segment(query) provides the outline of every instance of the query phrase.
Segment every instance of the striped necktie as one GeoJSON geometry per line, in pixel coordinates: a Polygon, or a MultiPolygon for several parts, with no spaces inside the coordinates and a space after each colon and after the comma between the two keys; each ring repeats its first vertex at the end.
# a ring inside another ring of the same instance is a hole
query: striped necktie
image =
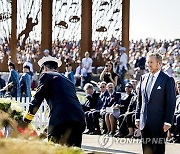
{"type": "Polygon", "coordinates": [[[148,95],[148,99],[149,101],[151,89],[154,77],[152,74],[149,78],[147,88],[146,86],[147,97],[148,95]]]}

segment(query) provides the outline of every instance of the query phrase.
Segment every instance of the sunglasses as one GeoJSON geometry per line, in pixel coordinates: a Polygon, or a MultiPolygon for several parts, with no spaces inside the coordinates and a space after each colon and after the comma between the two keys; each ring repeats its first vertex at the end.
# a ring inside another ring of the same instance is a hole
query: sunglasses
{"type": "Polygon", "coordinates": [[[130,86],[125,86],[125,87],[129,88],[133,88],[130,86]]]}
{"type": "Polygon", "coordinates": [[[105,65],[105,67],[110,67],[110,65],[105,65]]]}
{"type": "Polygon", "coordinates": [[[105,86],[101,86],[100,88],[105,88],[105,86]]]}

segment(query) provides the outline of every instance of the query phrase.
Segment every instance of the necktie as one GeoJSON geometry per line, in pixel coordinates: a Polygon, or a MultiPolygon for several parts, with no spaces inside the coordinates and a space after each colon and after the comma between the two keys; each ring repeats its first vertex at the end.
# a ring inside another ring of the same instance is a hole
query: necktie
{"type": "Polygon", "coordinates": [[[152,74],[149,78],[148,83],[146,90],[148,98],[149,101],[151,89],[154,77],[152,74]]]}
{"type": "Polygon", "coordinates": [[[79,75],[81,75],[81,68],[80,66],[79,75]]]}
{"type": "Polygon", "coordinates": [[[119,74],[119,64],[116,69],[116,73],[119,74]]]}

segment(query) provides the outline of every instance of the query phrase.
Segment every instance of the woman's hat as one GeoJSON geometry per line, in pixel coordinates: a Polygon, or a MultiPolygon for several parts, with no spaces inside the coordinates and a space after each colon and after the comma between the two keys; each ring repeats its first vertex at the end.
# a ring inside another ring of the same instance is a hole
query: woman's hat
{"type": "Polygon", "coordinates": [[[57,63],[59,68],[62,64],[61,60],[58,59],[54,57],[50,56],[48,57],[44,57],[38,61],[38,64],[41,68],[45,62],[49,62],[52,61],[57,63]]]}

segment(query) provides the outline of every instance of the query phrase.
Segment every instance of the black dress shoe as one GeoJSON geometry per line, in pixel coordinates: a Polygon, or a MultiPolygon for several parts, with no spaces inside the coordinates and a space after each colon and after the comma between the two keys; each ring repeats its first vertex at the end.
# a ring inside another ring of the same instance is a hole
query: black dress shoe
{"type": "Polygon", "coordinates": [[[133,136],[133,134],[129,134],[123,137],[127,138],[132,138],[133,136]]]}
{"type": "Polygon", "coordinates": [[[93,132],[89,132],[89,135],[94,135],[94,133],[93,132]]]}
{"type": "Polygon", "coordinates": [[[115,134],[115,132],[111,132],[110,131],[109,136],[114,136],[115,134]]]}
{"type": "Polygon", "coordinates": [[[174,143],[180,143],[180,137],[176,138],[178,139],[175,139],[174,143]]]}
{"type": "Polygon", "coordinates": [[[141,135],[137,136],[136,134],[133,138],[137,139],[141,139],[141,135]]]}
{"type": "Polygon", "coordinates": [[[93,135],[101,135],[101,131],[99,130],[95,130],[93,133],[93,135]]]}
{"type": "Polygon", "coordinates": [[[119,133],[117,133],[113,136],[116,137],[123,138],[124,136],[124,134],[122,134],[118,132],[119,133]]]}
{"type": "Polygon", "coordinates": [[[82,133],[84,134],[88,134],[92,131],[89,130],[86,130],[82,133]]]}
{"type": "Polygon", "coordinates": [[[106,134],[107,132],[107,130],[103,130],[102,133],[102,134],[106,134]]]}

